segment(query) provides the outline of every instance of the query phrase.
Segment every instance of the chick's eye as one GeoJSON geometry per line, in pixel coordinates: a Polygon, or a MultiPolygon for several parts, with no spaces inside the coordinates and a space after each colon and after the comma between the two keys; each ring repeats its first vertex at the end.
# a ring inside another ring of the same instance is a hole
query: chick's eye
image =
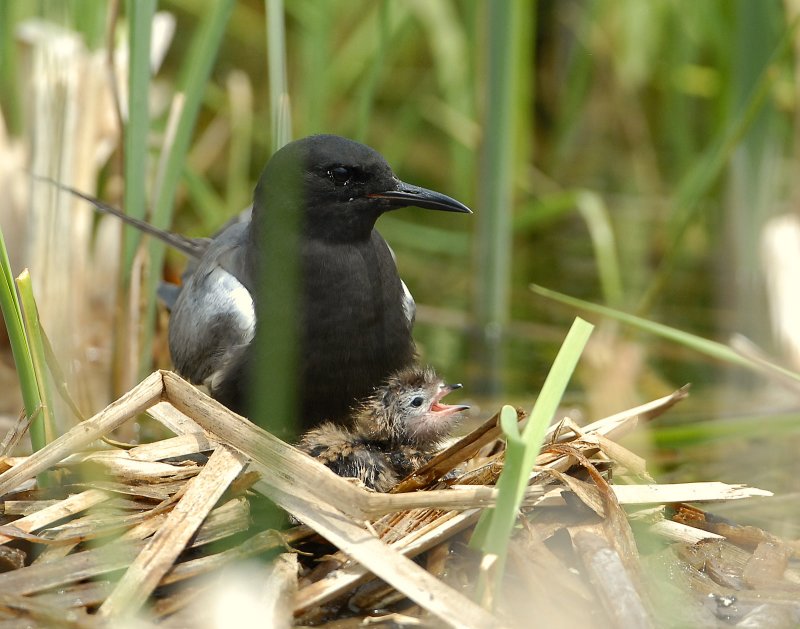
{"type": "Polygon", "coordinates": [[[337,166],[329,169],[327,172],[328,177],[338,186],[343,186],[348,184],[354,175],[352,169],[344,166],[337,166]]]}
{"type": "Polygon", "coordinates": [[[411,406],[416,408],[420,407],[423,403],[423,397],[419,396],[416,397],[411,400],[411,406]]]}

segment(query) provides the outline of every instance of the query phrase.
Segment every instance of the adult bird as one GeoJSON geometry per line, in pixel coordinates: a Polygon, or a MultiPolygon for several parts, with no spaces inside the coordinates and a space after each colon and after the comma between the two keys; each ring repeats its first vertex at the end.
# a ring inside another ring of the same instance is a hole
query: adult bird
{"type": "Polygon", "coordinates": [[[415,303],[399,276],[391,249],[375,229],[376,220],[385,212],[408,206],[455,212],[471,213],[465,205],[443,194],[402,182],[379,153],[360,143],[335,135],[314,135],[285,145],[270,158],[256,186],[251,216],[234,222],[211,239],[189,239],[145,226],[122,215],[125,220],[167,241],[193,257],[172,305],[169,328],[169,345],[176,371],[195,384],[206,384],[212,396],[239,413],[247,414],[251,375],[257,367],[253,347],[257,326],[255,299],[270,299],[270,295],[259,295],[258,269],[283,262],[261,245],[265,230],[275,227],[270,218],[298,213],[299,299],[297,316],[298,362],[296,377],[299,404],[298,413],[300,428],[307,429],[324,420],[343,421],[357,401],[368,396],[391,374],[413,363],[416,351],[412,335],[415,303]],[[288,173],[297,173],[296,189],[286,191],[288,173]]]}

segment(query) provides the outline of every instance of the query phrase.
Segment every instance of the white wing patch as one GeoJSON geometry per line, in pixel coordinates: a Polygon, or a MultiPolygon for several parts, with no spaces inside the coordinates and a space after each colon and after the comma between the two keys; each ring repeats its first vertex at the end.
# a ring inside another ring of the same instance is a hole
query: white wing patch
{"type": "Polygon", "coordinates": [[[403,292],[402,305],[405,317],[410,327],[413,325],[415,318],[416,307],[414,299],[405,283],[401,279],[401,284],[403,292]]]}
{"type": "Polygon", "coordinates": [[[213,295],[214,306],[212,310],[229,315],[242,332],[242,344],[248,344],[255,336],[256,319],[254,303],[249,291],[231,274],[217,265],[208,277],[214,286],[208,294],[213,295]]]}
{"type": "Polygon", "coordinates": [[[221,267],[217,266],[213,269],[208,278],[213,287],[209,294],[213,295],[210,311],[215,311],[225,315],[228,322],[239,330],[231,338],[232,342],[223,346],[215,369],[205,381],[212,394],[218,386],[227,379],[229,371],[237,365],[255,335],[256,319],[254,302],[250,293],[238,279],[221,267]]]}

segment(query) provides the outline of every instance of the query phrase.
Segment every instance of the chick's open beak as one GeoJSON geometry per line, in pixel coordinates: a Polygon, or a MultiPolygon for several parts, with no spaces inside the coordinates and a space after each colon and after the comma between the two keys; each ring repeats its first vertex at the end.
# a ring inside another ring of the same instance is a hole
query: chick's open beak
{"type": "Polygon", "coordinates": [[[453,391],[462,388],[462,384],[441,384],[431,406],[431,412],[446,415],[452,414],[469,409],[469,405],[454,405],[442,404],[441,401],[444,397],[453,391]]]}

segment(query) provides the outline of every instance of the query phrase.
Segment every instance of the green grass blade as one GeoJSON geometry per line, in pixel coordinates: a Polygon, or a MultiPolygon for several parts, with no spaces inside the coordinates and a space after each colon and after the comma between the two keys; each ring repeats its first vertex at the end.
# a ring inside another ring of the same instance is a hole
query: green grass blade
{"type": "Polygon", "coordinates": [[[774,414],[766,414],[728,418],[715,417],[709,421],[694,421],[677,424],[654,426],[645,437],[660,449],[706,448],[710,446],[721,447],[727,442],[748,439],[763,439],[766,434],[771,437],[797,435],[800,431],[800,413],[796,412],[774,414]]]}
{"type": "Polygon", "coordinates": [[[104,0],[70,0],[67,2],[75,29],[80,32],[91,49],[95,49],[102,45],[106,29],[106,12],[112,4],[104,0]]]}
{"type": "Polygon", "coordinates": [[[266,0],[267,34],[267,48],[270,94],[270,101],[272,132],[272,144],[273,152],[285,145],[291,140],[292,134],[291,114],[288,88],[285,33],[283,0],[266,0]]]}
{"type": "Polygon", "coordinates": [[[483,371],[479,380],[486,393],[497,394],[501,388],[500,373],[504,362],[501,343],[503,329],[507,323],[510,304],[512,225],[514,159],[516,155],[517,121],[514,113],[518,90],[515,64],[519,62],[522,33],[520,16],[523,10],[522,1],[514,0],[507,2],[494,2],[486,4],[489,42],[486,128],[482,159],[484,170],[481,185],[476,230],[476,253],[477,267],[475,293],[475,320],[478,331],[475,362],[483,371]]]}
{"type": "Polygon", "coordinates": [[[555,360],[532,410],[525,429],[520,434],[516,418],[516,413],[512,407],[506,405],[501,411],[501,426],[507,439],[507,448],[504,468],[497,484],[499,494],[496,506],[483,514],[470,542],[471,546],[480,548],[483,553],[497,556],[495,575],[498,580],[502,577],[508,544],[532,469],[539,453],[547,429],[554,415],[584,347],[593,329],[592,325],[580,319],[576,318],[555,360]]]}
{"type": "MultiPolygon", "coordinates": [[[[299,339],[296,318],[299,311],[300,262],[299,230],[300,232],[299,213],[290,211],[296,201],[277,204],[263,215],[264,223],[259,243],[266,250],[271,252],[269,260],[280,260],[282,264],[262,264],[258,274],[258,294],[267,294],[271,298],[256,301],[256,316],[259,326],[254,342],[256,368],[252,377],[250,402],[251,412],[248,417],[263,428],[285,440],[292,440],[296,435],[296,421],[298,404],[297,373],[299,339]]],[[[298,164],[291,164],[281,175],[282,187],[281,194],[286,198],[302,198],[301,175],[298,164]]]]}
{"type": "Polygon", "coordinates": [[[231,209],[236,206],[228,206],[225,201],[210,184],[208,180],[194,170],[188,164],[184,170],[184,180],[189,198],[195,215],[198,219],[204,233],[213,233],[218,230],[231,209]]]}
{"type": "MultiPolygon", "coordinates": [[[[181,82],[182,92],[185,98],[180,116],[156,194],[156,199],[152,221],[155,226],[166,229],[171,221],[176,192],[188,151],[192,134],[212,67],[223,36],[228,19],[236,0],[220,0],[214,2],[194,36],[181,82]]],[[[152,272],[148,278],[147,297],[147,307],[143,323],[145,330],[140,361],[140,370],[143,376],[150,370],[152,337],[156,303],[155,294],[164,257],[164,245],[152,239],[149,249],[152,272]]]]}
{"type": "MultiPolygon", "coordinates": [[[[364,78],[380,44],[379,39],[381,35],[375,27],[376,21],[375,15],[380,9],[379,3],[365,3],[356,10],[357,15],[347,23],[347,37],[327,60],[323,72],[327,74],[326,83],[331,89],[331,101],[341,96],[357,93],[360,83],[364,78]]],[[[410,13],[407,3],[393,2],[388,16],[389,40],[390,49],[400,43],[399,33],[408,25],[410,13]]],[[[333,10],[334,20],[340,11],[333,10]]],[[[328,122],[336,122],[337,118],[331,117],[328,122]]],[[[345,114],[344,121],[352,119],[345,114]]],[[[290,11],[292,6],[298,6],[289,2],[290,11]]]]}
{"type": "Polygon", "coordinates": [[[0,264],[2,275],[2,283],[0,283],[0,308],[3,314],[19,380],[26,414],[31,420],[31,438],[34,450],[38,450],[45,445],[44,432],[41,421],[32,419],[41,411],[41,400],[33,366],[33,360],[24,328],[23,319],[3,234],[0,228],[0,264]]]}
{"type": "Polygon", "coordinates": [[[47,335],[43,329],[41,329],[41,338],[43,343],[45,359],[54,383],[57,392],[63,401],[79,422],[87,420],[87,415],[81,411],[77,403],[70,392],[66,377],[60,365],[47,335]]]}
{"type": "MultiPolygon", "coordinates": [[[[484,7],[478,3],[457,5],[447,2],[417,2],[405,3],[425,30],[426,46],[430,48],[432,68],[437,84],[437,96],[421,107],[417,107],[417,114],[421,114],[432,124],[442,129],[451,139],[449,143],[448,177],[450,189],[459,191],[460,195],[474,193],[474,176],[478,153],[480,126],[477,121],[477,104],[474,94],[477,78],[477,56],[469,52],[478,49],[474,36],[478,13],[482,20],[484,7]]],[[[516,68],[523,72],[531,70],[521,63],[516,68]]],[[[393,3],[391,11],[398,11],[398,3],[393,3]]],[[[472,203],[468,195],[461,200],[472,203]]],[[[421,132],[412,132],[410,138],[417,136],[421,132]]],[[[525,24],[532,24],[533,20],[526,19],[525,24]]],[[[530,71],[524,76],[532,77],[530,71]]]]}
{"type": "Polygon", "coordinates": [[[53,414],[53,403],[49,381],[42,331],[29,273],[26,268],[17,278],[16,283],[18,288],[22,315],[32,363],[33,374],[41,403],[41,415],[30,425],[32,447],[34,451],[39,450],[56,438],[56,432],[53,414]]]}
{"type": "Polygon", "coordinates": [[[389,30],[389,4],[387,0],[381,0],[377,16],[378,24],[377,30],[379,34],[377,49],[372,59],[367,75],[362,82],[357,101],[356,129],[354,139],[360,142],[365,142],[372,117],[372,109],[382,68],[385,64],[386,52],[390,35],[389,30]]]}
{"type": "Polygon", "coordinates": [[[620,305],[623,297],[623,289],[616,243],[608,211],[601,197],[594,192],[582,191],[576,195],[576,202],[578,209],[588,228],[592,241],[601,286],[605,302],[610,305],[615,306],[620,305]]]}
{"type": "Polygon", "coordinates": [[[800,375],[784,368],[770,363],[768,367],[744,357],[726,345],[707,339],[658,323],[647,320],[643,318],[562,294],[552,290],[536,285],[531,285],[531,290],[536,294],[573,307],[611,318],[644,331],[675,342],[715,359],[762,373],[767,369],[775,371],[796,381],[800,381],[800,375]]]}
{"type": "MultiPolygon", "coordinates": [[[[295,4],[298,14],[293,17],[298,21],[300,26],[297,30],[297,42],[300,62],[304,68],[325,68],[333,57],[332,41],[335,34],[331,25],[341,6],[326,2],[312,2],[306,3],[301,12],[295,4]]],[[[333,92],[330,72],[302,72],[296,77],[297,85],[295,108],[298,135],[303,136],[329,130],[331,96],[333,92]]]]}
{"type": "Polygon", "coordinates": [[[15,36],[15,30],[20,8],[19,3],[6,1],[0,3],[0,110],[11,133],[16,134],[22,129],[23,119],[21,97],[21,86],[18,79],[18,43],[15,36]]]}
{"type": "Polygon", "coordinates": [[[516,234],[523,234],[527,232],[535,232],[573,213],[577,203],[576,198],[578,193],[574,191],[564,191],[539,196],[534,200],[520,204],[515,210],[515,215],[513,219],[513,229],[516,234]]]}
{"type": "MultiPolygon", "coordinates": [[[[129,30],[128,120],[124,130],[124,208],[129,215],[139,219],[145,219],[146,204],[147,140],[149,136],[149,104],[151,27],[156,4],[155,0],[127,0],[127,10],[129,30]]],[[[122,261],[121,270],[123,285],[127,286],[129,281],[136,249],[141,239],[141,232],[132,227],[125,226],[122,247],[122,261]]]]}
{"type": "Polygon", "coordinates": [[[393,246],[410,250],[446,256],[466,257],[470,252],[470,239],[468,233],[413,222],[389,215],[381,217],[380,232],[393,246]]]}
{"type": "Polygon", "coordinates": [[[553,172],[560,173],[569,168],[576,139],[582,127],[581,119],[593,98],[591,97],[592,77],[594,70],[593,52],[590,44],[592,32],[600,22],[598,15],[602,9],[600,1],[586,4],[574,29],[575,45],[567,56],[563,70],[570,79],[564,84],[564,94],[560,101],[558,114],[553,135],[556,145],[553,154],[553,172]]]}

